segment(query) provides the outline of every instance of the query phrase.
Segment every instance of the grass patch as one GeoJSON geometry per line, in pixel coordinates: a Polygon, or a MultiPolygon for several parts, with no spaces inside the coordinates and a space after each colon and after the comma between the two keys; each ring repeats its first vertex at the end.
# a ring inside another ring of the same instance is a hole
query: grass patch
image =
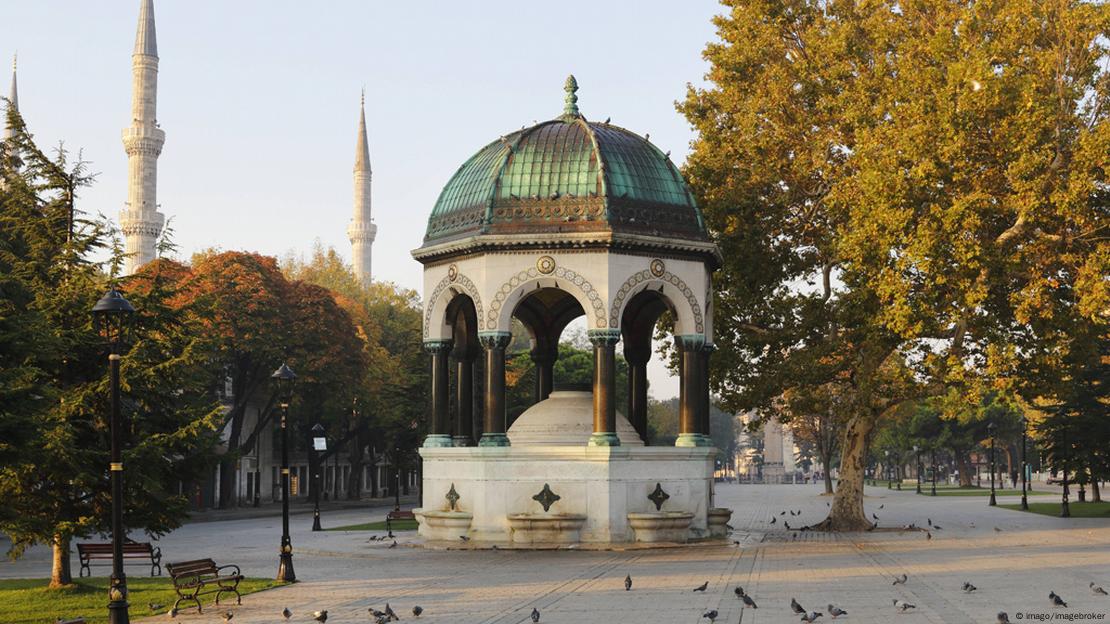
{"type": "MultiPolygon", "coordinates": [[[[1110,518],[1110,502],[1101,502],[1097,503],[1089,502],[1070,502],[1068,507],[1072,517],[1089,518],[1110,518]]],[[[1037,502],[1029,504],[1029,512],[1043,515],[1059,517],[1061,505],[1059,502],[1037,502]]],[[[998,506],[1003,508],[1020,511],[1020,504],[1007,504],[998,506]]]]}
{"type": "MultiPolygon", "coordinates": [[[[937,487],[937,496],[990,496],[990,488],[952,488],[944,489],[937,487]]],[[[1021,496],[1021,490],[1019,489],[996,489],[996,496],[1021,496]]],[[[1052,495],[1052,492],[1042,491],[1027,491],[1027,496],[1045,496],[1052,495]]],[[[922,495],[930,496],[930,491],[926,488],[922,488],[922,495]]]]}
{"type": "MultiPolygon", "coordinates": [[[[331,531],[387,531],[386,521],[373,522],[336,527],[325,529],[331,531]]],[[[410,531],[418,529],[418,524],[416,520],[403,519],[390,522],[394,531],[410,531]]]]}
{"type": "MultiPolygon", "coordinates": [[[[49,624],[60,618],[67,619],[84,617],[89,624],[105,624],[108,620],[107,577],[88,577],[76,580],[73,585],[58,589],[48,589],[49,579],[0,579],[0,622],[7,624],[49,624]]],[[[177,598],[169,577],[128,577],[130,620],[166,613],[177,598]],[[165,605],[163,609],[151,612],[148,603],[165,605]]],[[[275,580],[260,578],[246,578],[239,585],[239,592],[244,595],[284,584],[275,580]]],[[[215,594],[201,598],[208,614],[207,606],[213,603],[215,594]]],[[[234,596],[223,595],[223,604],[234,605],[234,596]]]]}

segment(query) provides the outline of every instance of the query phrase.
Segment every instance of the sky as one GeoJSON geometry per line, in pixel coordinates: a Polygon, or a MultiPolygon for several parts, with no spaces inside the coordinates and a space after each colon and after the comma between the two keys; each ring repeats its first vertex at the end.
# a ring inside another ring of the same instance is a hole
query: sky
{"type": "MultiPolygon", "coordinates": [[[[350,257],[345,231],[352,212],[352,180],[360,91],[364,86],[373,176],[373,215],[379,231],[373,249],[374,277],[421,291],[421,267],[409,254],[422,243],[427,217],[446,181],[475,151],[502,134],[561,114],[566,75],[576,75],[580,108],[586,118],[605,119],[644,135],[681,165],[694,133],[674,108],[690,83],[700,87],[707,69],[702,52],[715,33],[710,19],[722,9],[714,0],[558,1],[387,2],[344,0],[155,0],[159,56],[158,120],[167,137],[158,165],[158,202],[170,221],[183,259],[202,249],[245,250],[273,255],[308,254],[316,241],[350,257]]],[[[120,137],[130,118],[131,62],[139,0],[37,0],[4,2],[0,9],[0,57],[18,53],[20,110],[40,146],[59,145],[82,155],[98,178],[79,196],[79,209],[117,219],[126,197],[126,158],[120,137]]],[[[655,362],[649,370],[653,397],[666,398],[677,394],[677,381],[655,362]]]]}

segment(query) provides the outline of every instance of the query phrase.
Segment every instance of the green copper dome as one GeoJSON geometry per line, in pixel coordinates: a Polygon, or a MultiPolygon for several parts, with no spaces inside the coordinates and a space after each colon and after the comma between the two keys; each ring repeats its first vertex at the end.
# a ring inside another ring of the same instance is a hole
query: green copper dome
{"type": "Polygon", "coordinates": [[[707,239],[703,219],[679,171],[660,150],[643,137],[615,125],[587,121],[578,111],[574,76],[568,78],[566,106],[562,117],[508,134],[485,146],[461,166],[442,191],[428,222],[425,245],[481,234],[526,234],[567,232],[622,232],[703,241],[707,239]]]}

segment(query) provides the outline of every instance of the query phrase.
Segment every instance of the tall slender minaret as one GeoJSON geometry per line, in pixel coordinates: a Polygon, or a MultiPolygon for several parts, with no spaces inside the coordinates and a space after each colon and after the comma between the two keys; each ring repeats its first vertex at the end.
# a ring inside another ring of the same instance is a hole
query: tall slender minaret
{"type": "Polygon", "coordinates": [[[354,206],[353,217],[347,231],[352,247],[352,261],[355,275],[364,286],[371,282],[371,251],[377,229],[371,218],[371,181],[372,173],[370,163],[365,116],[365,95],[364,90],[361,101],[354,171],[354,206]]]}
{"type": "Polygon", "coordinates": [[[17,67],[17,56],[13,56],[12,71],[12,75],[10,91],[8,98],[9,104],[5,113],[4,123],[5,127],[4,140],[12,139],[15,135],[14,129],[8,125],[6,114],[11,110],[18,111],[17,67]]]}
{"type": "Polygon", "coordinates": [[[125,238],[126,259],[124,273],[132,274],[141,266],[155,258],[156,241],[162,230],[165,220],[164,215],[159,212],[156,200],[157,178],[157,159],[161,152],[165,137],[164,133],[158,126],[156,114],[158,59],[156,39],[153,0],[140,0],[140,9],[136,39],[132,60],[132,125],[123,131],[122,139],[128,158],[128,199],[126,207],[120,212],[120,226],[125,238]]]}

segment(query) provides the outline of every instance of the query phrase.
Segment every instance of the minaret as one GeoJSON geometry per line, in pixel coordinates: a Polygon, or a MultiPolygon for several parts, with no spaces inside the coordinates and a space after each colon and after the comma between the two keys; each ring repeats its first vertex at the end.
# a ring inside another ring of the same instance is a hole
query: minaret
{"type": "Polygon", "coordinates": [[[365,117],[365,95],[364,90],[361,101],[354,171],[354,206],[353,217],[347,231],[352,247],[352,262],[355,274],[362,284],[367,285],[371,280],[371,248],[376,236],[376,227],[371,218],[371,171],[365,117]]]}
{"type": "Polygon", "coordinates": [[[140,0],[140,9],[136,39],[132,60],[132,125],[123,131],[122,139],[128,158],[128,199],[126,207],[120,212],[120,226],[125,238],[125,274],[132,274],[141,266],[155,258],[155,246],[165,221],[164,215],[159,212],[156,200],[157,176],[157,159],[161,152],[165,136],[158,126],[156,112],[157,77],[159,60],[157,52],[153,0],[140,0]]]}
{"type": "Polygon", "coordinates": [[[7,140],[14,138],[15,132],[13,128],[8,125],[6,115],[9,110],[13,110],[18,111],[17,66],[17,56],[13,56],[12,73],[11,85],[10,89],[8,110],[5,110],[5,117],[4,121],[5,127],[4,139],[7,140]]]}

